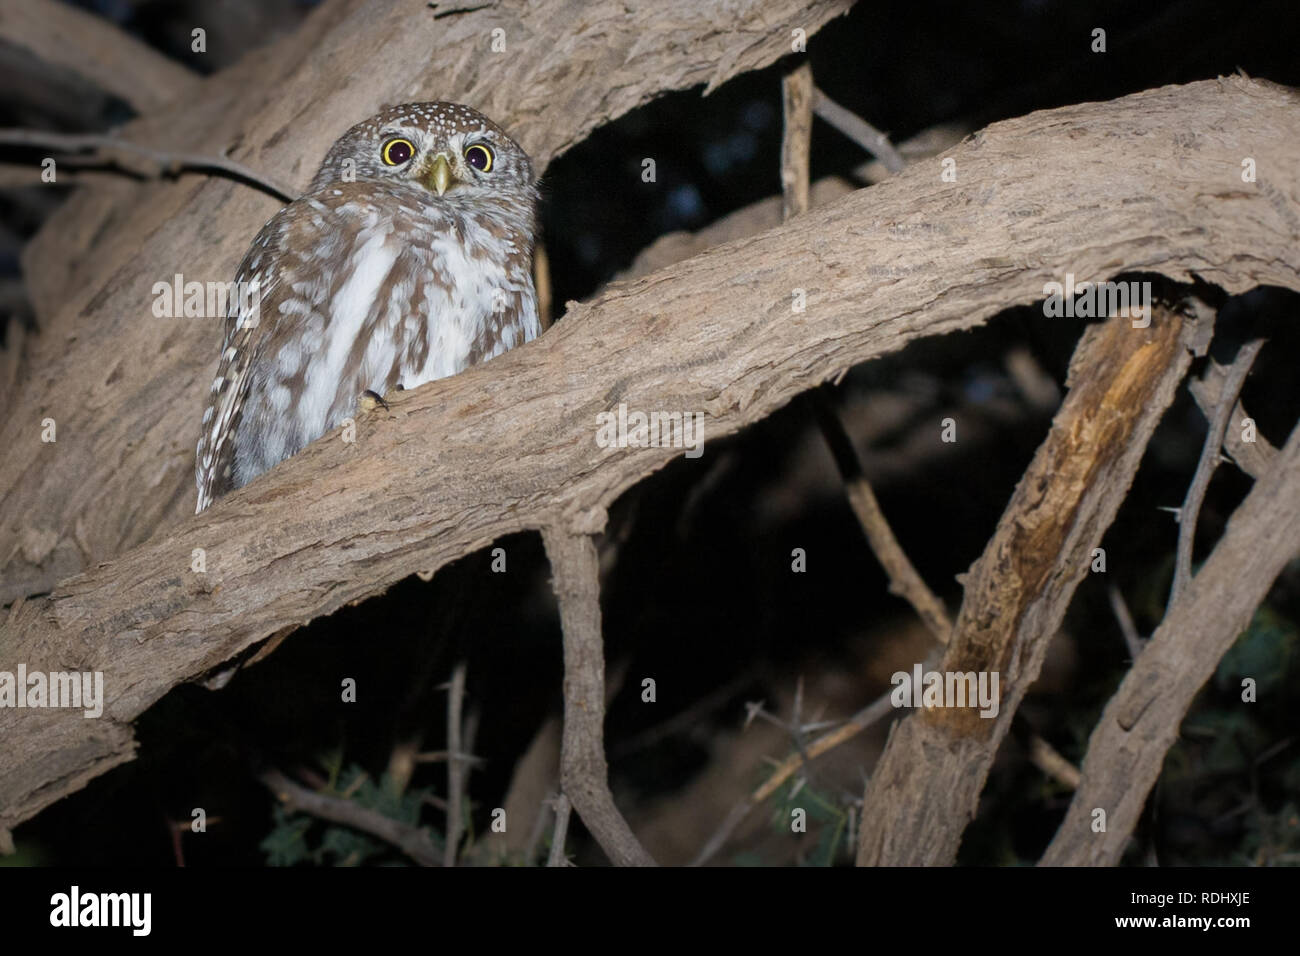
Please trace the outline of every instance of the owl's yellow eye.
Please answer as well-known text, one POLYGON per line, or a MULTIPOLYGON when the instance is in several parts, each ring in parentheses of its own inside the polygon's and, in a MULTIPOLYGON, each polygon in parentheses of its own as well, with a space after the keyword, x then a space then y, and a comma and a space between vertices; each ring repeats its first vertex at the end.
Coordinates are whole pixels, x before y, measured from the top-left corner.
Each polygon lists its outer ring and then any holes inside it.
POLYGON ((482 144, 473 144, 466 149, 464 153, 466 161, 470 166, 481 172, 490 172, 494 163, 494 155, 490 148, 482 144))
POLYGON ((393 166, 401 165, 409 161, 414 154, 415 148, 409 140, 402 138, 393 138, 384 144, 381 151, 381 158, 386 165, 393 166))

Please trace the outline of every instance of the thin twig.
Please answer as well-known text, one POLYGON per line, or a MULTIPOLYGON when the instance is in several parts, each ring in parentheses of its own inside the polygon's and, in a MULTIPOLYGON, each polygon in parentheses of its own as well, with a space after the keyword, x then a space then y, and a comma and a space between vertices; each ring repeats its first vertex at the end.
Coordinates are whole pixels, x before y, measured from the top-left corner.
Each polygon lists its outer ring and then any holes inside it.
POLYGON ((1130 656, 1130 660, 1135 661, 1141 653, 1144 645, 1134 623, 1128 607, 1121 592, 1116 586, 1112 585, 1109 589, 1109 599, 1112 610, 1118 622, 1130 656))
POLYGON ((860 733, 892 712, 891 692, 883 695, 848 719, 843 725, 827 733, 808 744, 803 755, 796 753, 788 757, 778 765, 772 776, 754 791, 751 800, 761 802, 766 799, 797 771, 808 762, 831 750, 860 733))
POLYGON ((1191 582, 1193 545, 1200 509, 1211 478, 1221 459, 1221 452, 1229 419, 1247 375, 1263 344, 1263 340, 1253 340, 1240 347, 1236 357, 1229 367, 1213 418, 1210 422, 1198 465, 1178 517, 1179 530, 1174 577, 1169 600, 1169 607, 1179 598, 1191 582))
MULTIPOLYGON (((891 592, 907 600, 939 641, 946 644, 952 625, 942 604, 920 577, 897 541, 864 474, 862 465, 835 409, 830 388, 824 385, 808 394, 815 416, 840 472, 851 507, 889 579, 891 592)), ((821 108, 840 112, 866 126, 815 88, 810 65, 806 64, 783 78, 784 127, 781 160, 781 179, 784 199, 783 219, 808 209, 810 168, 809 153, 809 131, 811 113, 821 108)), ((903 160, 894 153, 900 170, 903 160)))
POLYGON ((822 385, 806 394, 841 475, 850 505, 868 539, 871 548, 887 574, 890 592, 908 601, 938 641, 947 644, 952 628, 952 623, 941 601, 928 587, 908 558, 892 531, 864 474, 856 451, 834 407, 829 386, 822 385))
POLYGON ((455 867, 463 829, 462 804, 466 775, 466 767, 460 756, 462 749, 462 714, 466 673, 466 663, 462 661, 455 666, 449 686, 447 708, 448 732, 448 750, 452 757, 447 762, 448 792, 448 802, 444 851, 444 867, 455 867))
POLYGON ((692 866, 701 866, 717 853, 752 810, 768 799, 792 776, 809 762, 854 737, 892 712, 891 691, 852 716, 841 726, 809 743, 802 754, 796 752, 777 765, 771 776, 751 794, 735 805, 692 862, 692 866))
POLYGON ((90 134, 65 134, 49 131, 11 128, 0 130, 0 145, 42 148, 71 153, 94 153, 105 162, 114 161, 116 165, 129 171, 139 173, 137 166, 121 161, 121 154, 128 154, 145 159, 150 163, 156 176, 174 176, 183 170, 217 172, 242 181, 287 202, 292 202, 297 194, 287 187, 268 177, 224 156, 209 156, 162 151, 113 136, 90 134))
MULTIPOLYGON (((447 750, 433 751, 421 752, 414 755, 413 762, 417 764, 446 762, 454 756, 447 750)), ((469 766, 475 766, 485 763, 485 759, 468 752, 462 752, 454 755, 455 759, 469 766)))
POLYGON ((605 669, 599 599, 599 567, 597 551, 590 535, 548 527, 542 532, 561 618, 564 653, 564 724, 561 754, 561 789, 601 847, 616 865, 654 865, 654 860, 641 845, 616 806, 609 788, 603 737, 605 706, 605 669))
POLYGON ((1054 747, 1038 734, 1033 734, 1030 739, 1029 755, 1032 763, 1050 777, 1072 790, 1077 789, 1081 779, 1080 771, 1057 751, 1054 747))
POLYGON ((553 810, 555 794, 552 794, 539 803, 534 818, 533 823, 523 854, 525 864, 531 866, 535 860, 538 848, 545 830, 546 822, 553 810))
POLYGON ((568 865, 565 850, 568 826, 571 810, 571 804, 566 794, 560 793, 553 800, 555 815, 555 825, 547 865, 549 867, 562 867, 568 865))
POLYGON ((846 108, 832 100, 821 89, 814 89, 812 107, 815 114, 879 159, 891 173, 896 174, 904 168, 905 162, 886 135, 846 108))
POLYGON ((537 304, 537 311, 542 331, 548 329, 553 324, 553 288, 548 254, 544 243, 539 241, 534 244, 533 257, 533 273, 537 304))
POLYGON ((378 838, 394 846, 420 865, 439 866, 441 857, 426 831, 390 818, 379 812, 338 797, 313 791, 292 781, 279 771, 272 769, 261 774, 260 779, 290 811, 299 810, 328 821, 345 825, 378 838))
POLYGON ((669 718, 640 732, 610 747, 611 756, 617 759, 645 749, 677 734, 699 728, 702 720, 725 704, 754 679, 752 672, 747 672, 727 682, 669 718))
MULTIPOLYGON (((1224 449, 1243 472, 1257 479, 1267 473, 1278 453, 1277 449, 1257 429, 1253 441, 1245 441, 1242 434, 1245 420, 1251 417, 1239 399, 1234 406, 1224 438, 1224 449)), ((1213 420, 1215 411, 1219 404, 1224 382, 1227 374, 1226 370, 1211 358, 1201 378, 1189 382, 1189 390, 1208 422, 1213 420)))
POLYGON ((813 76, 810 63, 805 62, 783 78, 782 89, 784 124, 781 158, 781 180, 783 196, 783 219, 806 212, 810 204, 810 147, 813 112, 813 76))

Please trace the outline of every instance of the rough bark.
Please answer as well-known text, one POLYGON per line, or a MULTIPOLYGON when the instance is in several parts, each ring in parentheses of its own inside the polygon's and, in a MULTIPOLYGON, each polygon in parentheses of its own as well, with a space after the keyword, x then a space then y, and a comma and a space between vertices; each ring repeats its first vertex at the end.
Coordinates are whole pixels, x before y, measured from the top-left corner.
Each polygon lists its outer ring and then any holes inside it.
POLYGON ((1282 450, 1229 521, 1223 537, 1159 627, 1108 704, 1091 737, 1079 787, 1062 824, 1042 860, 1041 865, 1117 865, 1163 765, 1164 756, 1176 739, 1184 715, 1220 660, 1248 624, 1284 566, 1300 552, 1300 427, 1296 427, 1282 450), (1093 830, 1095 809, 1105 810, 1105 830, 1093 830))
POLYGON ((1015 491, 991 541, 966 577, 963 604, 939 669, 940 673, 998 673, 1001 697, 996 715, 984 718, 976 707, 923 709, 904 718, 895 728, 865 790, 858 865, 948 865, 955 859, 963 831, 974 814, 989 769, 1026 690, 1038 676, 1048 644, 1056 634, 1077 585, 1089 571, 1094 551, 1127 493, 1149 439, 1190 365, 1189 347, 1197 331, 1178 314, 1158 308, 1148 329, 1133 329, 1130 318, 1118 316, 1088 330, 1076 350, 1070 370, 1071 388, 1049 432, 1015 491))
POLYGON ((1300 118, 1292 93, 1269 84, 1232 77, 1032 115, 990 127, 953 151, 959 182, 941 183, 938 165, 918 164, 887 182, 808 213, 775 230, 725 245, 574 307, 564 320, 536 341, 471 371, 404 394, 390 410, 359 422, 354 444, 332 434, 199 516, 154 533, 148 541, 14 609, 0 636, 0 669, 103 670, 108 700, 100 721, 54 711, 0 710, 0 828, 11 826, 133 754, 131 721, 177 683, 191 680, 273 633, 376 593, 412 572, 432 570, 509 532, 561 524, 576 531, 597 531, 606 505, 682 451, 678 448, 598 448, 595 415, 624 403, 631 409, 704 412, 706 440, 763 419, 802 391, 916 338, 976 326, 1007 306, 1039 300, 1045 281, 1101 279, 1128 267, 1188 280, 1194 273, 1234 293, 1265 283, 1300 289, 1300 173, 1292 159, 1300 145, 1300 118), (1262 182, 1246 186, 1238 177, 1242 155, 1256 157, 1262 182), (807 290, 807 311, 791 314, 791 291, 807 290), (194 548, 206 549, 207 573, 190 572, 194 548))
MULTIPOLYGON (((42 334, 25 338, 24 377, 5 389, 11 410, 0 434, 0 601, 49 589, 59 580, 141 541, 194 511, 193 458, 200 409, 220 351, 221 320, 154 318, 152 285, 180 273, 188 280, 229 282, 250 239, 277 207, 274 201, 239 184, 189 175, 174 182, 128 183, 67 203, 30 246, 23 265, 42 334), (58 424, 58 444, 40 443, 41 422, 48 416, 58 424)), ((469 103, 505 126, 535 159, 539 169, 598 126, 668 91, 704 84, 706 92, 734 75, 770 64, 791 51, 792 29, 811 34, 850 6, 849 0, 772 0, 644 2, 559 0, 489 5, 458 13, 392 0, 333 0, 314 12, 301 29, 204 82, 196 96, 140 119, 123 130, 126 137, 181 153, 220 153, 302 188, 334 138, 387 103, 443 98, 469 103)))
POLYGON ((615 804, 609 785, 604 742, 605 696, 605 667, 600 605, 599 563, 595 544, 590 534, 571 534, 562 528, 547 528, 543 533, 561 619, 564 650, 564 694, 565 708, 561 758, 561 783, 563 792, 602 848, 616 865, 654 866, 654 861, 635 836, 615 804))

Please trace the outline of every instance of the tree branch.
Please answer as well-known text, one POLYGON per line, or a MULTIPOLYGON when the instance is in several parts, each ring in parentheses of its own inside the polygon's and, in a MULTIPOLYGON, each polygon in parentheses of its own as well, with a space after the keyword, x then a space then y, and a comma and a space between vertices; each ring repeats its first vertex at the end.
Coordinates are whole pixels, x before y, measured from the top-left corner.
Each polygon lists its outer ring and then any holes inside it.
POLYGON ((825 93, 818 89, 813 92, 813 111, 821 118, 881 161, 890 172, 895 174, 903 170, 905 163, 902 157, 889 140, 887 136, 857 115, 829 98, 825 93))
MULTIPOLYGON (((193 511, 193 452, 201 410, 220 349, 224 317, 159 320, 151 314, 153 283, 174 278, 228 283, 256 231, 278 208, 272 200, 219 179, 200 183, 129 180, 62 206, 26 248, 22 270, 42 334, 25 339, 24 377, 1 396, 11 411, 0 428, 0 534, 31 528, 19 549, 0 539, 0 601, 52 589, 57 581, 142 542, 161 527, 173 526, 193 511), (57 455, 34 453, 29 430, 49 416, 58 423, 61 443, 40 449, 57 455)), ((334 139, 385 104, 442 98, 469 104, 497 121, 529 152, 539 170, 593 129, 669 91, 702 85, 709 91, 735 75, 766 66, 790 52, 792 27, 810 35, 850 7, 850 0, 770 0, 742 5, 719 31, 715 11, 692 0, 539 0, 525 4, 495 4, 437 20, 436 11, 400 0, 325 0, 293 33, 204 80, 195 96, 142 117, 118 132, 124 140, 167 145, 188 156, 226 156, 287 181, 290 192, 301 192, 334 139)))
POLYGON ((560 611, 564 648, 564 724, 561 757, 561 784, 563 792, 609 858, 617 865, 654 865, 654 860, 645 851, 616 807, 608 783, 608 769, 604 750, 605 670, 599 599, 599 562, 591 535, 548 528, 543 533, 560 611))
POLYGON ((784 124, 780 169, 783 198, 783 219, 806 212, 810 207, 810 147, 812 120, 813 80, 811 65, 806 62, 783 78, 782 89, 784 124))
POLYGON ((248 183, 279 199, 290 202, 297 196, 296 192, 247 166, 222 156, 205 156, 164 151, 129 141, 116 136, 89 134, 64 134, 39 130, 17 129, 0 129, 0 145, 43 148, 55 151, 81 154, 90 153, 98 161, 111 162, 133 173, 145 172, 154 176, 174 176, 184 170, 222 173, 231 178, 248 183), (126 156, 133 157, 136 161, 127 160, 126 156), (148 169, 142 169, 141 159, 148 169))
POLYGON ((952 624, 945 606, 922 579, 894 534, 863 471, 860 460, 828 394, 828 386, 824 385, 809 393, 809 400, 842 478, 850 505, 888 579, 890 593, 906 599, 938 642, 945 645, 950 638, 952 624))
MULTIPOLYGON (((783 227, 715 249, 578 306, 538 340, 464 373, 399 395, 388 410, 358 422, 355 443, 331 434, 203 513, 155 532, 148 541, 12 610, 0 634, 0 670, 99 670, 105 673, 105 716, 93 721, 61 711, 0 710, 0 829, 10 828, 135 753, 131 721, 177 684, 196 679, 271 635, 381 591, 414 572, 430 572, 509 533, 553 525, 603 508, 682 449, 596 446, 597 415, 625 402, 630 408, 700 411, 711 440, 758 421, 817 384, 919 337, 974 327, 1010 305, 1036 301, 1048 279, 1107 277, 1124 261, 1183 280, 1192 271, 1234 293, 1264 283, 1300 289, 1292 223, 1299 220, 1300 171, 1288 158, 1300 149, 1300 120, 1285 90, 1255 81, 1229 78, 1038 114, 994 126, 952 151, 962 178, 949 195, 921 168, 798 217, 783 227), (1224 176, 1244 127, 1276 178, 1252 195, 1224 176), (1189 120, 1205 131, 1194 163, 1178 150, 1189 120), (1021 185, 966 203, 962 195, 1009 176, 1021 185), (807 312, 790 315, 791 288, 809 291, 807 312), (1078 235, 1103 235, 1108 243, 1075 249, 1078 235), (190 571, 195 547, 206 552, 206 573, 190 571), (1203 246, 1207 218, 1216 222, 1213 242, 1203 246), (1008 234, 1015 238, 1015 259, 1006 257, 1008 234), (1067 174, 1078 189, 1058 188, 1067 174)), ((166 437, 168 426, 156 421, 135 438, 155 460, 152 475, 127 482, 137 500, 173 486, 167 459, 185 467, 186 495, 192 495, 192 442, 166 437)), ((60 420, 59 438, 31 474, 37 488, 64 467, 75 467, 98 438, 75 416, 60 420)), ((19 549, 29 519, 11 512, 31 488, 8 491, 1 556, 19 549)), ((105 359, 129 347, 125 342, 96 355, 98 402, 107 402, 105 359)), ((34 443, 19 428, 1 469, 34 443)), ((124 440, 110 455, 126 472, 137 468, 124 440)), ((1138 407, 1147 396, 1123 393, 1114 408, 1138 407)), ((1158 374, 1143 358, 1129 373, 1158 374)), ((40 410, 27 410, 30 428, 40 427, 40 410)), ((119 516, 129 524, 143 503, 119 516)))
POLYGON ((895 727, 865 792, 858 865, 948 865, 955 859, 962 833, 974 813, 987 773, 1025 692, 1037 676, 1051 638, 1057 633, 1076 586, 1088 572, 1095 548, 1126 495, 1148 441, 1189 365, 1193 323, 1166 309, 1155 308, 1148 329, 1134 330, 1128 317, 1118 316, 1085 331, 1070 366, 1070 390, 1050 430, 1016 489, 992 539, 966 577, 963 604, 939 671, 947 673, 998 673, 1001 697, 996 714, 986 719, 973 707, 922 710, 905 718, 895 727))
POLYGON ((466 671, 466 664, 462 660, 454 669, 448 689, 447 713, 448 723, 448 748, 449 758, 447 762, 448 787, 446 840, 444 846, 443 866, 455 867, 463 828, 463 813, 462 804, 467 776, 467 765, 462 756, 462 716, 466 671))
POLYGON ((1298 425, 1269 471, 1258 482, 1232 516, 1222 537, 1186 590, 1173 606, 1107 705, 1091 737, 1079 787, 1062 824, 1040 863, 1044 866, 1082 865, 1117 866, 1188 708, 1221 659, 1247 625, 1283 567, 1300 552, 1300 429, 1298 425), (1096 809, 1105 810, 1105 831, 1093 832, 1096 809))
MULTIPOLYGON (((1239 399, 1233 407, 1224 439, 1223 448, 1246 474, 1258 479, 1267 473, 1277 455, 1277 450, 1262 434, 1256 434, 1253 442, 1243 441, 1244 420, 1250 417, 1239 399)), ((1188 383, 1191 394, 1204 415, 1208 425, 1214 421, 1216 411, 1220 406, 1222 393, 1226 383, 1228 372, 1211 357, 1201 378, 1188 383)))
POLYGON ((313 791, 292 781, 277 769, 262 773, 260 779, 286 808, 306 812, 318 818, 341 824, 371 835, 391 844, 422 866, 437 866, 441 861, 439 854, 427 832, 388 817, 377 811, 361 806, 350 800, 313 791))
POLYGON ((1247 375, 1263 344, 1262 340, 1254 340, 1242 346, 1227 372, 1217 408, 1208 423, 1206 436, 1194 476, 1178 514, 1179 532, 1174 573, 1169 600, 1171 604, 1183 594, 1192 580, 1192 554, 1200 508, 1212 476, 1220 461, 1229 419, 1247 375))
POLYGON ((565 847, 572 806, 568 797, 564 793, 560 793, 555 796, 553 801, 555 821, 547 864, 548 867, 563 867, 568 865, 567 859, 565 855, 565 847))

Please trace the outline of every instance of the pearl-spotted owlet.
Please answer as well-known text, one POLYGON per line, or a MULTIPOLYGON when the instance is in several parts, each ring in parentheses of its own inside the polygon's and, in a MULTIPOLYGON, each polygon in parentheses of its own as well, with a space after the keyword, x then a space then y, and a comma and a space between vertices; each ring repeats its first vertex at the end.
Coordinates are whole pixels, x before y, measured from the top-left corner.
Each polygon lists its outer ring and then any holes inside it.
POLYGON ((529 156, 500 128, 472 108, 450 103, 421 103, 392 107, 350 129, 331 147, 305 195, 285 207, 262 228, 241 262, 227 315, 225 340, 197 445, 198 511, 295 453, 354 414, 363 393, 382 395, 448 376, 534 338, 540 331, 531 267, 537 194, 529 156))

